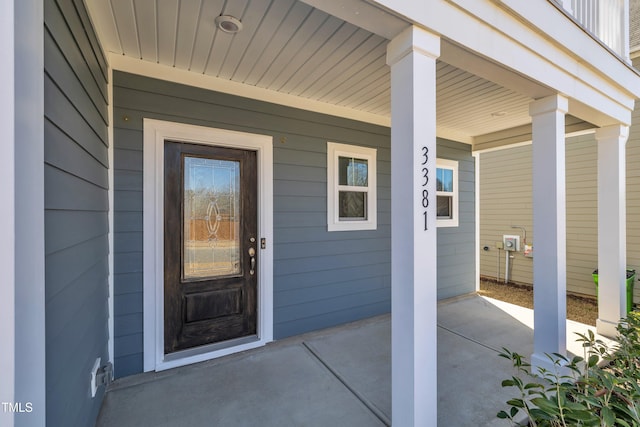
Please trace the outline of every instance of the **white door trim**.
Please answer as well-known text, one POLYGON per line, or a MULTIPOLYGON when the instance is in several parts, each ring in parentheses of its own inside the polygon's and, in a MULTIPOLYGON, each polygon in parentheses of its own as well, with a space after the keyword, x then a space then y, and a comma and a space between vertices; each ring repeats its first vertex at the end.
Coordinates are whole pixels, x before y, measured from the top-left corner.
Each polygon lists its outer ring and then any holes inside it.
POLYGON ((261 346, 273 340, 273 168, 272 137, 268 136, 144 118, 143 127, 144 148, 143 173, 143 269, 144 371, 157 371, 198 362, 261 346), (266 248, 260 250, 260 260, 258 267, 258 340, 222 348, 216 345, 209 349, 205 345, 200 351, 186 350, 183 356, 175 352, 168 357, 164 353, 164 208, 164 141, 168 139, 203 144, 252 150, 256 151, 258 167, 258 237, 266 239, 266 248))

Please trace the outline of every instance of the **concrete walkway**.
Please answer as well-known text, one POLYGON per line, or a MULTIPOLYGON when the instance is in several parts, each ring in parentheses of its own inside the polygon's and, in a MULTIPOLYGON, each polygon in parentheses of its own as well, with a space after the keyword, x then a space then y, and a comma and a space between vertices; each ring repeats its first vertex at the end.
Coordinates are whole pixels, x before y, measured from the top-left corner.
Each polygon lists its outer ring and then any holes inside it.
MULTIPOLYGON (((390 316, 386 315, 275 342, 263 348, 211 361, 158 373, 141 374, 115 381, 108 391, 97 423, 98 427, 155 426, 207 426, 226 427, 253 426, 268 427, 305 426, 358 427, 390 425, 391 403, 390 316)), ((527 356, 532 352, 533 334, 532 330, 533 316, 530 310, 482 297, 473 296, 440 303, 438 307, 438 426, 493 426, 510 425, 497 419, 495 414, 506 407, 504 402, 515 395, 509 390, 503 389, 499 384, 513 372, 509 362, 497 355, 503 346, 527 356)), ((574 354, 582 351, 572 331, 584 332, 591 327, 568 321, 568 341, 574 354)))

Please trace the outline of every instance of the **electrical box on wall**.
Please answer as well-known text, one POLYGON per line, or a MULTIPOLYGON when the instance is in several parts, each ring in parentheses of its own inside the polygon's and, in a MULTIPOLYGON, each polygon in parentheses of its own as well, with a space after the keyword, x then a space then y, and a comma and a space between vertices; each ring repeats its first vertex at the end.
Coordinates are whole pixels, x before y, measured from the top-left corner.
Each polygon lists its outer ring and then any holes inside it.
POLYGON ((525 242, 524 247, 524 256, 529 258, 533 258, 533 248, 532 244, 526 244, 525 242))
POLYGON ((520 249, 520 236, 516 235, 503 235, 503 239, 504 249, 506 251, 519 251, 520 249))

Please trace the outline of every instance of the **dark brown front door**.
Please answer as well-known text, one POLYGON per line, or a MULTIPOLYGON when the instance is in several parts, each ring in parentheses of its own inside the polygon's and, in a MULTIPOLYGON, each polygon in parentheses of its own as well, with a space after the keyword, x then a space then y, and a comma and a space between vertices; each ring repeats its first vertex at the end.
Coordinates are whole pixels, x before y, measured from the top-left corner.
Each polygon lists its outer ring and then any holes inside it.
POLYGON ((164 213, 164 342, 165 354, 181 350, 256 334, 257 254, 257 176, 256 153, 252 151, 176 142, 165 142, 164 213))

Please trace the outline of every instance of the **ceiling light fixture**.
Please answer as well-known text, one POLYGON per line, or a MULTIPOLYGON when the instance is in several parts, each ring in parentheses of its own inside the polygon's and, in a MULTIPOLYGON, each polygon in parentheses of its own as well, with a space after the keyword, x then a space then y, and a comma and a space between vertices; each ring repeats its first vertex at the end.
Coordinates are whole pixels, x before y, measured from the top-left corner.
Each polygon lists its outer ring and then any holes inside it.
POLYGON ((228 15, 220 15, 215 18, 215 22, 217 27, 224 32, 228 33, 233 34, 237 33, 242 30, 243 26, 242 22, 238 19, 232 16, 228 15))

